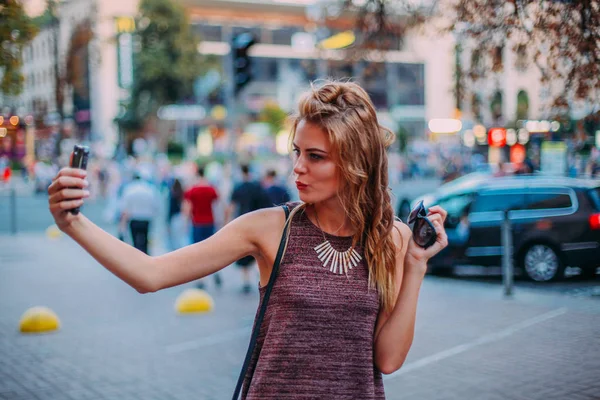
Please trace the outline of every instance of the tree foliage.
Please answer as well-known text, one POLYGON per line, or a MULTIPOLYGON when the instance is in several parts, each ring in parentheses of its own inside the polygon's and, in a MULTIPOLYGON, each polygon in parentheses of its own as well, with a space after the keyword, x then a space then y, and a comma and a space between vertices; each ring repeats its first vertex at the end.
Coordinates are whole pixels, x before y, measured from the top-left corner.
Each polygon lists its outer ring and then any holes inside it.
POLYGON ((134 82, 126 114, 119 121, 124 128, 132 130, 139 129, 147 118, 155 113, 160 106, 180 102, 190 98, 193 94, 193 83, 200 73, 201 65, 201 57, 198 52, 199 39, 192 32, 188 18, 183 7, 172 0, 142 0, 140 4, 139 15, 137 19, 135 34, 137 49, 134 55, 134 82))
POLYGON ((284 128, 286 120, 288 116, 286 112, 275 102, 268 102, 261 111, 258 117, 259 121, 267 123, 269 126, 271 134, 275 135, 279 133, 284 128))
POLYGON ((353 13, 356 23, 356 28, 364 39, 358 45, 362 47, 389 48, 390 36, 403 35, 411 28, 437 22, 441 33, 454 33, 462 40, 472 42, 472 48, 478 49, 470 64, 465 67, 464 78, 471 83, 504 69, 502 51, 509 50, 515 52, 516 66, 520 70, 533 63, 541 73, 542 83, 549 85, 554 99, 553 107, 558 110, 564 109, 566 103, 565 98, 569 100, 585 100, 597 103, 600 90, 600 1, 596 0, 424 0, 420 2, 413 0, 340 0, 345 9, 353 13), (369 40, 369 38, 381 38, 381 40, 369 40))
POLYGON ((34 38, 38 31, 38 29, 33 22, 26 14, 23 9, 21 2, 14 0, 4 0, 0 2, 0 74, 1 78, 0 85, 0 91, 6 95, 17 95, 21 93, 23 85, 24 78, 21 72, 21 68, 23 64, 22 55, 23 48, 34 38))

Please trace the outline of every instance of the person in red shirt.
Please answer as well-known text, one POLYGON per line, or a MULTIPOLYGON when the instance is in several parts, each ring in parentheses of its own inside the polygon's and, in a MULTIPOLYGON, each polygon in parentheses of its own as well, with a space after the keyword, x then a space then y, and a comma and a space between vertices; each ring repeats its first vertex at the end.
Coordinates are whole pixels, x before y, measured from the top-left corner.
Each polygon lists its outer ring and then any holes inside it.
MULTIPOLYGON (((219 198, 216 190, 204 176, 205 171, 203 166, 198 166, 198 180, 196 184, 187 190, 184 194, 183 212, 191 220, 192 226, 191 238, 193 243, 197 243, 206 239, 213 235, 215 231, 215 226, 212 205, 219 198)), ((215 275, 215 283, 217 287, 221 286, 222 282, 218 272, 215 275)), ((203 288, 205 284, 199 280, 196 287, 203 288)))

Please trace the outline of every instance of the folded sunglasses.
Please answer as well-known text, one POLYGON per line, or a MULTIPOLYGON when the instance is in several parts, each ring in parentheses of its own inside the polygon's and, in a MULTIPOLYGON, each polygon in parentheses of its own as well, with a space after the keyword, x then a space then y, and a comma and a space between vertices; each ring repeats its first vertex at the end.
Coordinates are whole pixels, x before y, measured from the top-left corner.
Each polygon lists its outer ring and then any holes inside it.
POLYGON ((408 220, 408 225, 412 224, 412 230, 413 238, 416 244, 423 248, 427 248, 433 245, 436 241, 437 233, 432 223, 427 217, 428 211, 421 200, 410 213, 408 220))

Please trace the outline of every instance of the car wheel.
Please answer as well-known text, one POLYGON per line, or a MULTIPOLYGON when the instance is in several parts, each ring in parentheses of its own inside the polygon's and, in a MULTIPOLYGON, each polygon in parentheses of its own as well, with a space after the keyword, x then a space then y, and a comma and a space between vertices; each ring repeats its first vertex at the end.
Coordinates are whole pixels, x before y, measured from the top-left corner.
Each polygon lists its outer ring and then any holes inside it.
POLYGON ((539 243, 530 246, 524 251, 522 259, 522 266, 528 278, 535 281, 542 282, 546 282, 562 278, 564 274, 564 267, 559 256, 553 247, 547 244, 539 243))

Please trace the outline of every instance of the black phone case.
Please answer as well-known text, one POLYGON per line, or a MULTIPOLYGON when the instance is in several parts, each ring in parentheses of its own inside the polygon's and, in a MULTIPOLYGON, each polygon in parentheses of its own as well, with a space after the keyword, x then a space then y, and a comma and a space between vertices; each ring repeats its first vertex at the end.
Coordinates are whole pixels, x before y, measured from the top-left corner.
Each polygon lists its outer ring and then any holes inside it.
MULTIPOLYGON (((72 160, 71 165, 72 168, 77 168, 85 170, 87 166, 89 154, 89 147, 80 145, 75 145, 74 147, 72 160)), ((77 215, 80 211, 80 207, 77 207, 68 211, 74 215, 77 215)))

